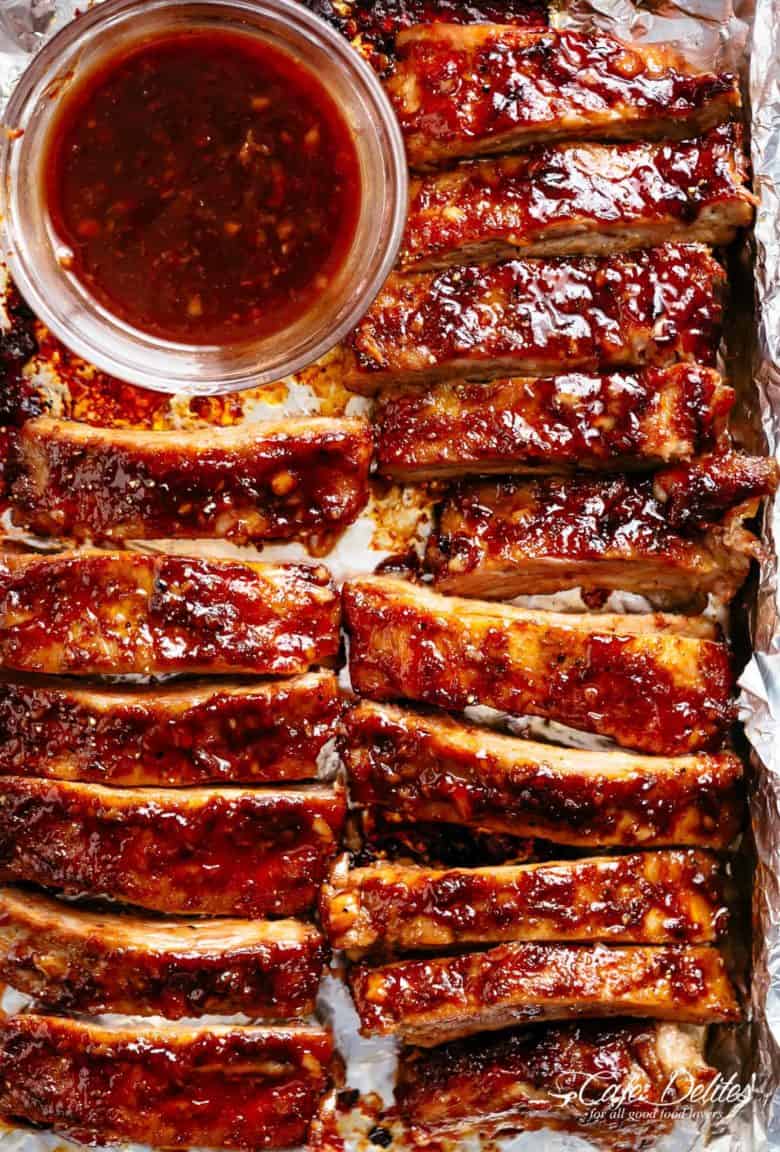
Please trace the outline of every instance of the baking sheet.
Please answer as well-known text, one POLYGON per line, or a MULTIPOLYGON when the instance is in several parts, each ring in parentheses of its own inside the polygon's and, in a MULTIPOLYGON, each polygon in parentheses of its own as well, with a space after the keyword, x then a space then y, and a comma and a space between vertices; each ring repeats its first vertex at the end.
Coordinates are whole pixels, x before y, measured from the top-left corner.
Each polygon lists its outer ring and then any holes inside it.
MULTIPOLYGON (((552 12, 552 23, 578 25, 593 22, 632 38, 671 41, 698 65, 739 69, 751 102, 752 156, 760 203, 755 238, 756 323, 746 307, 732 308, 729 344, 724 353, 732 380, 736 377, 743 401, 739 428, 742 440, 752 444, 762 438, 775 454, 780 444, 780 0, 711 0, 638 0, 573 0, 552 12)), ((707 1146, 721 1152, 780 1149, 780 592, 777 579, 780 509, 776 504, 768 515, 765 533, 771 556, 763 568, 752 614, 755 654, 742 678, 741 712, 753 750, 755 777, 751 806, 758 864, 754 903, 752 1024, 741 1032, 721 1029, 715 1054, 725 1080, 734 1074, 740 1081, 711 1115, 694 1122, 682 1116, 655 1145, 662 1152, 686 1152, 707 1146)), ((337 355, 287 381, 222 401, 192 402, 186 397, 158 398, 137 408, 137 423, 167 428, 259 419, 297 413, 355 414, 368 410, 368 402, 343 391, 337 355)), ((383 558, 421 546, 430 526, 431 498, 421 490, 376 482, 368 510, 322 557, 338 580, 373 569, 383 558)), ((368 1105, 338 1125, 349 1152, 377 1147, 366 1138, 377 1122, 376 1109, 391 1104, 395 1046, 392 1041, 362 1039, 347 991, 335 976, 326 977, 321 997, 321 1011, 332 1021, 346 1065, 346 1085, 367 1094, 368 1105)), ((64 412, 101 423, 128 422, 136 390, 102 378, 41 333, 41 352, 29 371, 64 412)), ((0 0, 0 107, 34 50, 78 8, 73 0, 0 0)), ((501 1145, 512 1152, 578 1152, 595 1147, 577 1135, 531 1131, 501 1145)), ((22 1152, 43 1152, 70 1144, 53 1134, 8 1129, 0 1134, 0 1146, 22 1152)), ((196 546, 202 554, 257 556, 257 551, 214 540, 196 546)), ((263 559, 307 558, 306 549, 298 543, 262 548, 263 559)), ((192 542, 145 542, 141 547, 192 553, 192 542)), ((614 597, 608 607, 631 611, 645 607, 638 598, 614 597)), ((576 610, 583 606, 577 595, 557 598, 555 607, 576 610)), ((16 993, 7 993, 1 1005, 9 1010, 25 1003, 16 993)), ((456 1142, 464 1152, 478 1152, 479 1140, 456 1142)), ((403 1136, 393 1124, 395 1151, 402 1152, 403 1136)), ((347 11, 347 4, 332 0, 335 8, 347 11)))

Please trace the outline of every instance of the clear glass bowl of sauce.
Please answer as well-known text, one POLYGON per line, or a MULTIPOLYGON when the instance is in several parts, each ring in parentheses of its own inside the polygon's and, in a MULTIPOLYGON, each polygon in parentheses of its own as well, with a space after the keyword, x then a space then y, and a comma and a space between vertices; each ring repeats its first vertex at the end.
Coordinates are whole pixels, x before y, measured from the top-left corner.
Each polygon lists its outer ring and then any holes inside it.
POLYGON ((106 0, 61 30, 34 59, 9 101, 0 156, 0 188, 9 269, 30 306, 68 347, 109 374, 160 391, 205 394, 235 390, 281 378, 307 365, 335 345, 365 311, 393 265, 402 234, 407 202, 407 179, 403 143, 390 105, 374 73, 341 37, 306 9, 288 0, 106 0))

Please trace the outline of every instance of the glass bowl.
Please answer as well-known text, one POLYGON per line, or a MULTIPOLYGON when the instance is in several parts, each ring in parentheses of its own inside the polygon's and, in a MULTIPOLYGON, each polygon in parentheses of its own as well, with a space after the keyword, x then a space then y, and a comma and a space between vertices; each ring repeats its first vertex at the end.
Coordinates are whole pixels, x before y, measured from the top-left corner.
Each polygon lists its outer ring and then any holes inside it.
POLYGON ((37 315, 67 347, 102 370, 122 380, 162 392, 202 395, 234 391, 280 379, 311 363, 340 341, 370 305, 395 261, 402 236, 407 206, 407 172, 403 140, 389 100, 372 70, 337 32, 293 0, 105 0, 61 29, 36 56, 19 81, 8 104, 0 150, 0 204, 7 263, 20 292, 37 315), (147 40, 193 28, 256 35, 298 59, 329 91, 352 130, 359 161, 362 191, 355 236, 343 265, 309 311, 283 330, 230 345, 198 345, 167 341, 131 326, 104 308, 64 266, 47 210, 43 172, 49 131, 56 120, 62 95, 112 58, 147 40))

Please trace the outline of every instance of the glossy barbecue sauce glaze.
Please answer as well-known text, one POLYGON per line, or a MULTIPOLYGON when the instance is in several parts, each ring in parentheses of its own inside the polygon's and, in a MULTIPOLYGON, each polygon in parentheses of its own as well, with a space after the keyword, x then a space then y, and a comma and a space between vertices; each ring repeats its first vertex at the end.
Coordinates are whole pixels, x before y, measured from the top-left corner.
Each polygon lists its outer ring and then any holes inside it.
POLYGON ((168 341, 198 345, 235 343, 262 337, 291 325, 308 311, 346 261, 356 232, 361 192, 358 156, 349 126, 318 79, 294 59, 268 43, 243 33, 196 31, 170 35, 113 58, 67 97, 51 137, 45 168, 47 206, 69 270, 107 310, 131 326, 168 341))

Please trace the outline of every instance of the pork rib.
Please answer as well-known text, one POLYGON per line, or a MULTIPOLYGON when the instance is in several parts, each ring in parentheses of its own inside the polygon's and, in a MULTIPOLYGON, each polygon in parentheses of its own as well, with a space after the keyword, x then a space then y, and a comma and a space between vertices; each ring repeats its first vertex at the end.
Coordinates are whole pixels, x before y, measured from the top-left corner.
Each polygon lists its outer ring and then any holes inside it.
POLYGON ((0 555, 0 668, 34 672, 80 674, 243 673, 255 675, 289 675, 306 671, 313 664, 333 662, 339 647, 339 602, 326 567, 289 564, 281 566, 233 560, 90 550, 49 555, 0 555))
POLYGON ((407 1049, 401 1055, 396 1095, 399 1110, 409 1123, 425 1131, 460 1133, 472 1123, 483 1133, 519 1128, 548 1120, 565 1127, 579 1124, 586 1139, 596 1123, 589 1114, 607 1101, 629 1100, 633 1122, 646 1121, 657 1132, 670 1105, 677 1100, 683 1105, 694 1087, 704 1089, 716 1079, 716 1071, 705 1062, 703 1027, 670 1023, 624 1020, 537 1026, 454 1042, 432 1052, 407 1049))
POLYGON ((625 946, 511 943, 483 952, 472 952, 450 957, 406 960, 375 968, 360 964, 350 971, 350 984, 364 1035, 399 1035, 405 1042, 429 1047, 481 1031, 493 1031, 533 1021, 624 1015, 696 1023, 736 1021, 741 1013, 720 952, 707 946, 625 946))
POLYGON ((0 1110, 5 1117, 45 1126, 86 1145, 133 1141, 161 1148, 213 1147, 245 1150, 290 1148, 302 1144, 329 1081, 333 1050, 330 1034, 317 1027, 251 1027, 235 1025, 177 1026, 132 1025, 113 1027, 86 1021, 22 1014, 0 1020, 0 1110))
POLYGON ((353 521, 367 502, 372 439, 365 421, 310 418, 191 431, 157 431, 95 427, 72 421, 44 417, 26 422, 18 433, 8 466, 14 479, 11 490, 15 521, 40 534, 96 540, 121 541, 134 538, 221 537, 246 542, 339 530, 353 521))
POLYGON ((342 705, 335 676, 330 671, 262 682, 191 683, 180 687, 161 686, 115 689, 35 676, 0 677, 0 774, 40 776, 118 785, 199 785, 211 783, 266 783, 317 777, 317 758, 335 731, 342 705))
POLYGON ((111 897, 160 912, 242 916, 295 915, 312 906, 338 844, 345 813, 343 793, 317 785, 295 789, 114 789, 102 785, 8 777, 0 778, 0 875, 5 879, 24 880, 68 892, 111 897))
POLYGON ((491 267, 475 265, 405 275, 393 274, 344 344, 344 384, 356 391, 370 393, 388 385, 426 384, 463 378, 490 379, 506 375, 544 376, 573 371, 593 372, 694 360, 711 367, 719 337, 725 276, 721 266, 704 246, 671 245, 609 257, 511 261, 491 267))
POLYGON ((400 481, 416 481, 479 474, 539 474, 568 472, 576 468, 599 471, 619 468, 647 470, 662 463, 684 461, 723 442, 726 422, 735 395, 714 370, 691 364, 679 364, 664 368, 646 368, 637 373, 620 372, 599 376, 573 372, 550 378, 512 378, 486 383, 442 383, 425 392, 413 387, 381 396, 376 409, 378 470, 400 481))
POLYGON ((739 125, 726 124, 701 137, 676 143, 603 145, 587 143, 543 146, 525 154, 472 162, 413 180, 410 192, 410 207, 400 261, 403 270, 428 270, 460 263, 494 262, 518 256, 541 257, 608 254, 670 242, 725 245, 752 222, 755 199, 746 187, 747 169, 739 125))
POLYGON ((397 36, 398 65, 387 86, 404 134, 408 159, 413 168, 428 168, 460 158, 508 151, 542 141, 589 138, 624 140, 691 136, 730 119, 740 105, 737 78, 729 73, 695 72, 666 46, 627 44, 601 31, 530 30, 499 24, 461 26, 440 23, 411 27, 397 36))
MULTIPOLYGON (((668 514, 674 507, 656 492, 663 493, 663 473, 657 479, 623 475, 601 478, 579 477, 489 481, 462 484, 451 493, 441 509, 437 530, 430 536, 425 559, 439 590, 466 596, 507 599, 524 594, 541 594, 579 587, 586 592, 628 591, 646 596, 658 607, 705 606, 709 592, 731 601, 747 577, 751 558, 762 555, 758 539, 742 525, 745 518, 755 515, 760 500, 775 484, 759 474, 752 490, 743 487, 744 501, 710 525, 678 526, 668 514)), ((697 475, 705 473, 712 486, 731 470, 726 463, 714 469, 706 459, 699 462, 697 475)), ((775 461, 754 458, 767 478, 776 471, 775 461)), ((743 468, 743 458, 730 453, 734 472, 743 468)))
POLYGON ((611 738, 626 747, 672 756, 718 745, 733 715, 730 653, 705 617, 560 613, 526 610, 495 603, 440 596, 420 586, 393 577, 370 577, 345 583, 343 593, 345 623, 350 635, 349 663, 352 686, 358 694, 378 700, 407 699, 458 711, 477 703, 512 713, 538 715, 611 738))
POLYGON ((314 926, 293 920, 160 920, 128 914, 92 911, 33 892, 7 886, 0 888, 0 975, 5 982, 35 998, 38 1004, 51 1011, 159 1015, 171 1019, 215 1014, 243 1013, 251 1017, 287 1018, 311 1013, 328 951, 321 934, 314 926))
POLYGON ((619 751, 599 752, 570 749, 504 735, 459 723, 444 715, 423 714, 363 700, 346 715, 342 751, 349 777, 351 796, 356 803, 377 808, 390 819, 452 824, 518 837, 533 837, 576 847, 656 847, 673 845, 725 847, 738 835, 742 819, 742 766, 738 757, 729 752, 660 758, 619 751))
POLYGON ((350 870, 342 860, 334 867, 321 899, 321 919, 332 947, 347 951, 352 958, 375 951, 409 952, 512 941, 601 941, 645 944, 714 942, 725 928, 727 915, 718 858, 700 851, 673 850, 567 861, 470 869, 435 869, 385 862, 350 870))

